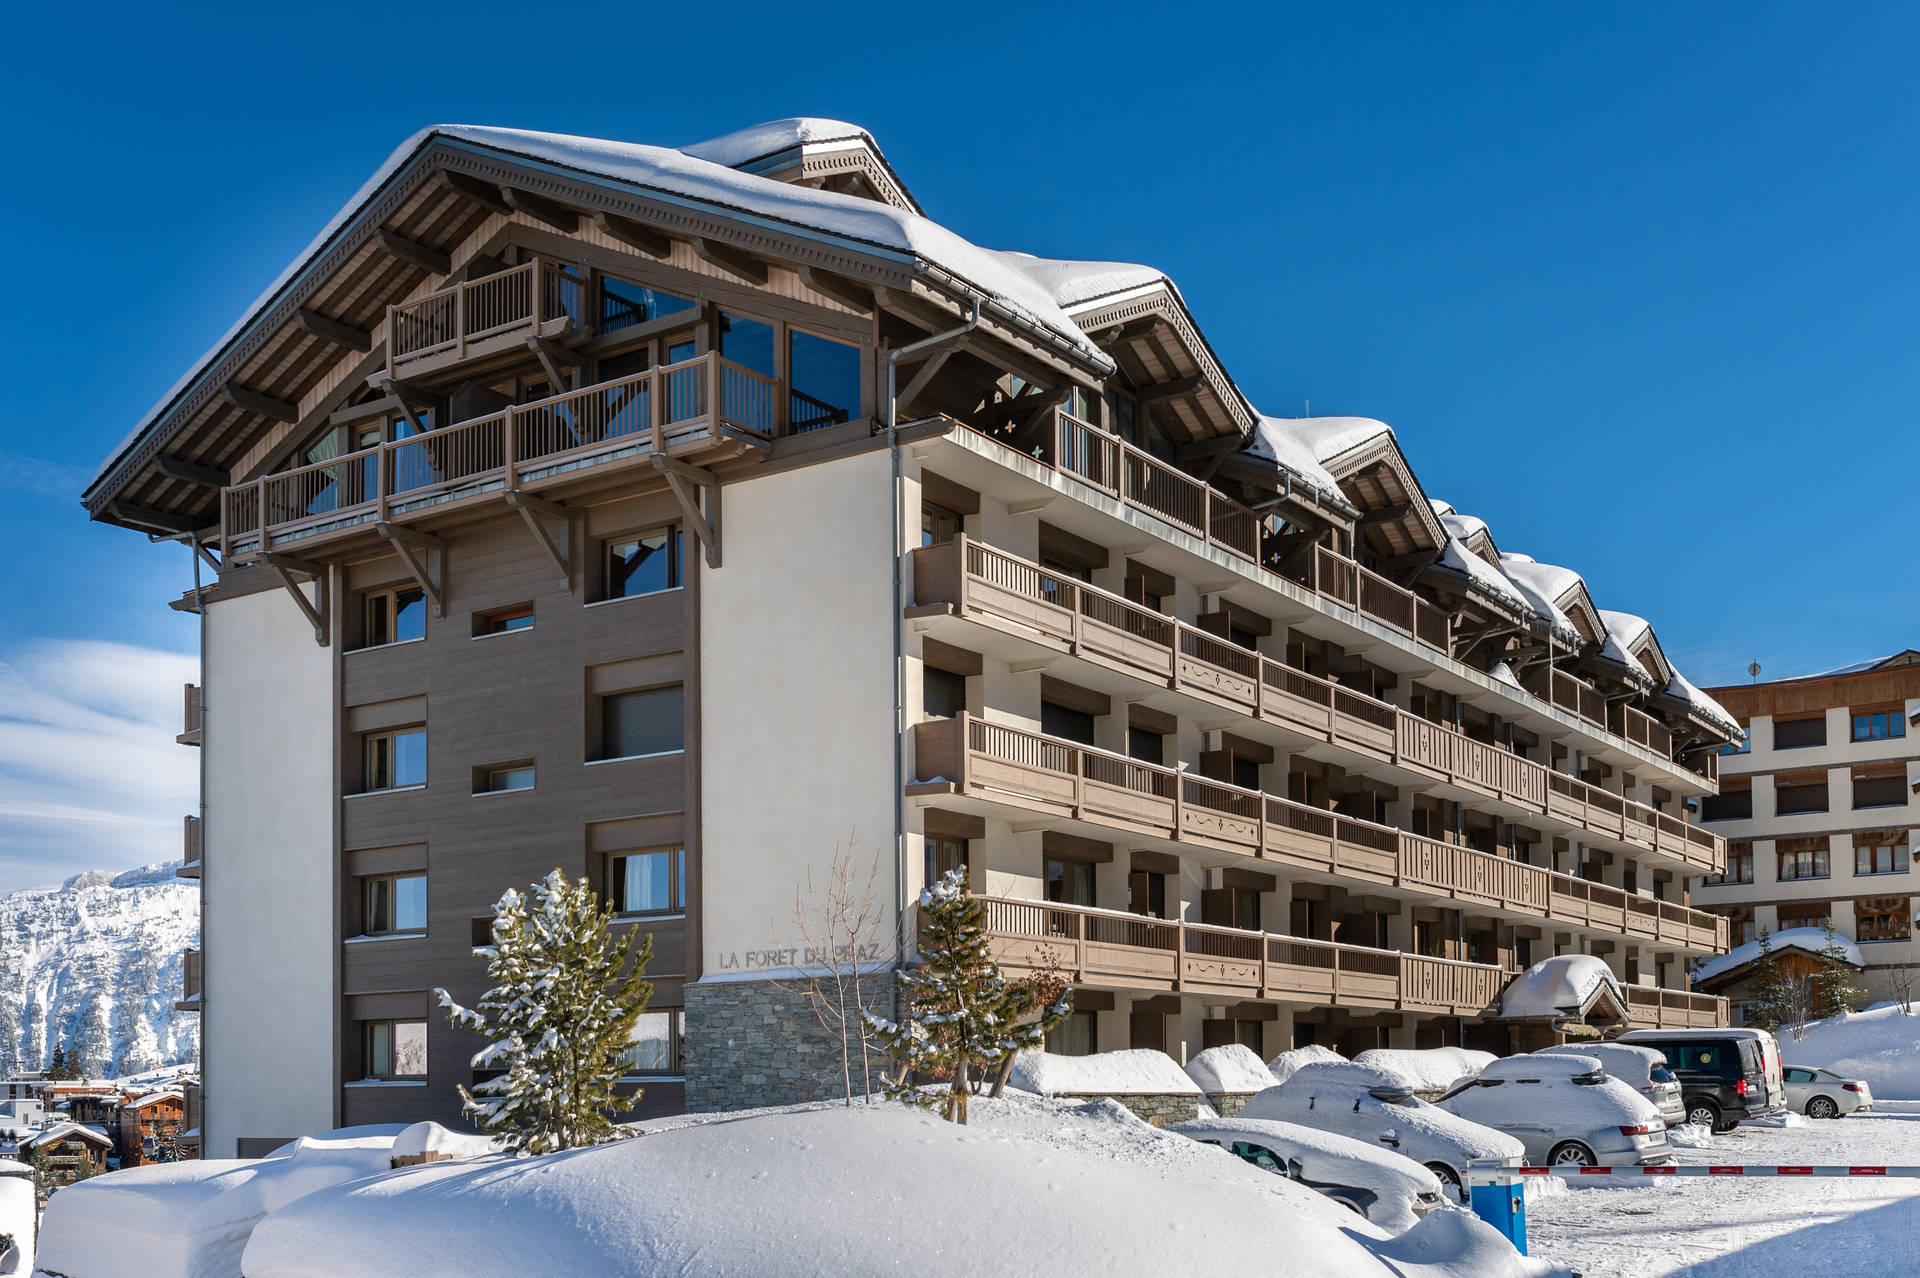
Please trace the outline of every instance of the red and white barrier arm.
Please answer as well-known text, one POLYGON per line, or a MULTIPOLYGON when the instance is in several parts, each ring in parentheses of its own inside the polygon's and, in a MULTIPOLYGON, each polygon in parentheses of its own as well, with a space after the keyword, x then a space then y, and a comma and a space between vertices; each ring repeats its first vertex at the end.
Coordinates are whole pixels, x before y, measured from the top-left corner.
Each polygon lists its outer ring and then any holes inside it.
POLYGON ((1851 1177, 1920 1178, 1920 1166, 1829 1166, 1675 1165, 1583 1166, 1579 1165, 1527 1166, 1499 1169, 1474 1169, 1464 1173, 1462 1177, 1470 1183, 1495 1183, 1511 1177, 1556 1176, 1569 1179, 1595 1177, 1628 1180, 1656 1177, 1726 1176, 1739 1177, 1851 1177))

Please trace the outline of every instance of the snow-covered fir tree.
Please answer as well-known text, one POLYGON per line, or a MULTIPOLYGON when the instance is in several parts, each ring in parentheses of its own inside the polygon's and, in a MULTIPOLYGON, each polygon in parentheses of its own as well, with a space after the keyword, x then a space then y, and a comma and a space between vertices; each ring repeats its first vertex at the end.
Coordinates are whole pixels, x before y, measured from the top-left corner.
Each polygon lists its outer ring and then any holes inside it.
POLYGON ((632 1103, 619 1098, 616 1087, 633 1030, 653 991, 644 974, 652 952, 651 934, 636 947, 636 930, 616 939, 611 934, 612 906, 602 905, 584 878, 573 883, 557 868, 525 894, 509 889, 495 906, 490 945, 473 950, 488 963, 489 988, 473 1010, 459 1006, 444 988, 435 993, 455 1024, 491 1040, 472 1060, 473 1068, 502 1070, 497 1076, 462 1092, 466 1113, 513 1151, 534 1154, 608 1142, 632 1134, 613 1123, 611 1113, 632 1103))
POLYGON ((1829 922, 1825 930, 1825 940, 1818 953, 1819 965, 1813 975, 1813 1000, 1817 1015, 1826 1016, 1846 1015, 1852 1011, 1855 1005, 1866 997, 1866 992, 1857 982, 1857 970, 1829 922))
POLYGON ((1773 950, 1769 930, 1761 928, 1758 935, 1758 949, 1744 1002, 1744 1024, 1776 1034, 1790 1018, 1790 992, 1777 955, 1773 950))
POLYGON ((925 924, 920 939, 920 965, 900 971, 897 980, 910 1009, 899 1023, 868 1014, 866 1020, 877 1041, 899 1063, 897 1075, 889 1082, 888 1095, 921 1107, 938 1108, 949 1121, 965 1124, 969 1092, 1015 1052, 1040 1045, 1046 1032, 1071 1012, 1071 990, 1064 990, 1042 1007, 1033 982, 1008 981, 991 958, 985 924, 985 906, 968 891, 964 870, 955 870, 921 893, 919 902, 925 924), (924 1093, 914 1084, 928 1077, 949 1077, 951 1085, 942 1093, 924 1093))

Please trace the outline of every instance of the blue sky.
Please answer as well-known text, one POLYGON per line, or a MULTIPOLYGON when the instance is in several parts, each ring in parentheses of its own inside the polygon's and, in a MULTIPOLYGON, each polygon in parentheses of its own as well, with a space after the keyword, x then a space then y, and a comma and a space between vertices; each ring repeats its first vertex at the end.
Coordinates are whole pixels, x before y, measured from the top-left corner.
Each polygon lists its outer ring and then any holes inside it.
POLYGON ((1700 684, 1824 668, 1920 642, 1914 542, 1917 256, 1920 132, 1909 75, 1920 10, 1900 5, 1316 6, 974 8, 753 6, 542 11, 474 4, 330 25, 298 5, 174 11, 106 4, 70 17, 37 5, 15 19, 8 82, 12 178, 0 187, 0 228, 12 246, 0 315, 0 531, 6 543, 0 636, 0 890, 173 853, 192 790, 193 752, 171 746, 195 628, 163 603, 189 583, 185 551, 86 523, 74 498, 109 449, 409 132, 434 121, 500 124, 677 145, 787 114, 825 115, 866 124, 933 215, 978 242, 1050 255, 1149 261, 1174 276, 1230 372, 1265 412, 1374 415, 1393 423, 1431 494, 1488 519, 1501 546, 1582 570, 1601 605, 1651 616, 1669 653, 1700 684), (83 75, 57 50, 88 49, 83 75))

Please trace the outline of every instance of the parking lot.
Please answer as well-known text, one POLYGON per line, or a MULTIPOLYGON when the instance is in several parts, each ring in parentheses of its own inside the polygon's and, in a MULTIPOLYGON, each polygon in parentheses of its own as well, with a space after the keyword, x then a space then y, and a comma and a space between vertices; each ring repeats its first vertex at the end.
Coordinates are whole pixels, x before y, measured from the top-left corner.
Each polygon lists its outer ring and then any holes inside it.
MULTIPOLYGON (((1566 1192, 1533 1199, 1528 1210, 1530 1254, 1595 1278, 1719 1278, 1886 1278, 1920 1273, 1920 1179, 1741 1179, 1736 1176, 1635 1180, 1627 1185, 1576 1184, 1566 1192)), ((1744 1126, 1696 1147, 1675 1150, 1682 1164, 1807 1165, 1920 1165, 1920 1102, 1880 1102, 1874 1113, 1780 1128, 1744 1126)))

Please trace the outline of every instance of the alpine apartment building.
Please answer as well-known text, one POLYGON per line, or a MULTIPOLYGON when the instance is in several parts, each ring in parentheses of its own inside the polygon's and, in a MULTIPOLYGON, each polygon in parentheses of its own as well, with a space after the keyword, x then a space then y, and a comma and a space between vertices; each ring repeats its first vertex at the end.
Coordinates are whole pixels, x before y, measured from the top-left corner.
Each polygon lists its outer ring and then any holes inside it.
POLYGON ((631 1055, 643 1113, 790 1100, 828 1087, 792 977, 809 962, 795 895, 846 846, 877 866, 883 960, 929 874, 964 866, 1012 969, 1058 964, 1079 990, 1054 1049, 1419 1045, 1508 1043, 1500 995, 1516 973, 1554 954, 1601 955, 1625 992, 1618 1019, 1649 1026, 1717 1023, 1725 1002, 1688 990, 1688 961, 1726 948, 1725 920, 1694 907, 1693 885, 1724 868, 1723 838, 1692 821, 1738 724, 1669 665, 1646 620, 1600 609, 1577 573, 1500 550, 1487 524, 1428 496, 1390 429, 1369 419, 1270 419, 1247 402, 1168 278, 1153 268, 985 251, 929 220, 866 132, 828 121, 794 119, 678 150, 495 129, 442 126, 413 137, 109 459, 84 498, 93 517, 192 545, 205 668, 183 737, 203 751, 204 809, 189 820, 187 870, 203 884, 204 938, 184 1000, 202 1016, 204 1087, 196 1112, 208 1157, 253 1152, 315 1128, 456 1114, 476 1043, 428 1005, 436 985, 470 1001, 492 902, 556 866, 588 877, 655 941, 653 1005, 631 1055))
MULTIPOLYGON (((1711 690, 1745 730, 1744 741, 1723 748, 1721 794, 1707 800, 1702 814, 1708 827, 1728 841, 1727 869, 1700 885, 1698 904, 1728 917, 1732 945, 1753 942, 1763 929, 1772 934, 1832 926, 1835 936, 1857 943, 1863 966, 1861 984, 1876 1000, 1894 997, 1893 978, 1920 962, 1914 939, 1915 835, 1920 829, 1920 652, 1909 650, 1826 673, 1711 690)), ((1715 979, 1737 993, 1742 968, 1715 979)))

